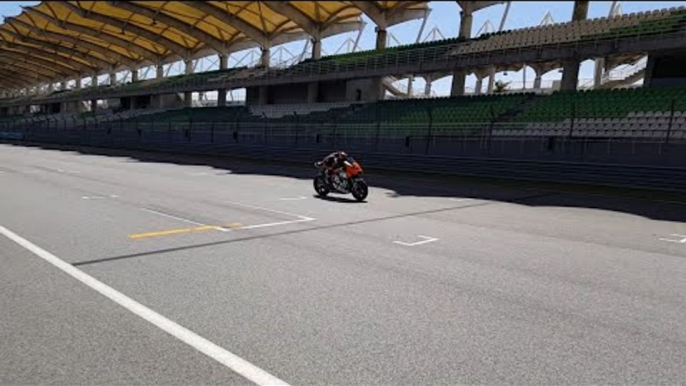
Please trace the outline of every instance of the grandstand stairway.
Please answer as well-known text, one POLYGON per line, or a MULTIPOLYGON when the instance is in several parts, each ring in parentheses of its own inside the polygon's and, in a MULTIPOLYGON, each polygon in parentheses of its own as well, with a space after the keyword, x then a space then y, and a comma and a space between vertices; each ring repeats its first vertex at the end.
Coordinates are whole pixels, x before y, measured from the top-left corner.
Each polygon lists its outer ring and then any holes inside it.
POLYGON ((384 86, 385 90, 389 91, 394 97, 401 98, 406 98, 407 94, 394 85, 394 82, 397 80, 393 77, 388 76, 390 77, 384 77, 382 81, 384 86))
POLYGON ((636 82, 645 77, 645 68, 636 71, 625 78, 612 80, 606 82, 601 84, 597 89, 608 89, 620 87, 625 86, 629 86, 636 82))

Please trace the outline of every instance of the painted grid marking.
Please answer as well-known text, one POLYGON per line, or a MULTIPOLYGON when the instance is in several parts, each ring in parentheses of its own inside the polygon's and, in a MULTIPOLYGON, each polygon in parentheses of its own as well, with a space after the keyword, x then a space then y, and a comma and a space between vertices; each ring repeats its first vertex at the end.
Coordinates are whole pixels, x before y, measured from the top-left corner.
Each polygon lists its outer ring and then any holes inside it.
MULTIPOLYGON (((165 217, 174 219, 179 221, 184 222, 201 227, 207 227, 212 225, 205 224, 188 219, 158 211, 146 208, 142 208, 144 211, 165 217)), ((226 232, 230 230, 220 226, 213 226, 215 230, 226 232)))
POLYGON ((414 243, 407 243, 400 241, 394 241, 393 243, 405 246, 411 247, 429 243, 434 242, 440 240, 437 238, 419 235, 420 238, 424 239, 423 241, 419 241, 414 243))
POLYGON ((214 230, 229 231, 225 228, 236 228, 242 225, 238 223, 234 223, 224 227, 222 226, 217 226, 209 225, 196 227, 175 229, 143 233, 133 234, 128 236, 129 238, 134 239, 148 238, 162 236, 195 232, 199 232, 203 231, 214 230))
POLYGON ((686 235, 678 234, 670 234, 670 236, 672 236, 680 238, 675 240, 676 239, 659 238, 660 241, 672 242, 677 243, 686 244, 686 235))
POLYGON ((0 233, 32 253, 119 305, 176 338, 240 375, 258 385, 280 385, 289 386, 286 382, 201 336, 169 319, 89 275, 45 250, 0 225, 0 233))
POLYGON ((231 223, 227 225, 210 225, 201 223, 188 219, 176 216, 162 212, 146 208, 140 208, 147 212, 185 222, 197 226, 195 227, 174 229, 141 233, 129 235, 128 237, 132 239, 138 239, 163 236, 213 230, 228 232, 232 230, 245 230, 272 227, 304 222, 314 221, 315 219, 310 217, 259 207, 244 204, 234 203, 232 204, 280 214, 292 216, 298 218, 295 220, 288 220, 269 223, 250 225, 245 225, 238 223, 231 223))

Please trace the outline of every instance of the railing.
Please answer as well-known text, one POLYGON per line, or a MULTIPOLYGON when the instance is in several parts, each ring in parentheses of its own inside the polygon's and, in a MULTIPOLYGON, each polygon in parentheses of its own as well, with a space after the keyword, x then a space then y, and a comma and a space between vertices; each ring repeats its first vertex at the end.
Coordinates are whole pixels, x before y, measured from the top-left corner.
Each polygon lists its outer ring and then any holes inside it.
POLYGON ((637 61, 633 64, 625 66, 620 70, 616 69, 612 71, 609 71, 604 74, 601 79, 601 83, 606 83, 612 81, 625 79, 641 71, 645 70, 647 63, 647 57, 643 57, 637 61))
MULTIPOLYGON (((466 67, 490 64, 497 56, 503 60, 516 61, 521 60, 519 56, 526 52, 536 54, 544 50, 555 50, 559 52, 575 52, 582 55, 591 55, 598 50, 599 44, 610 43, 617 52, 633 52, 637 50, 631 43, 660 42, 670 38, 671 49, 686 46, 686 30, 645 34, 640 34, 611 38, 596 38, 591 40, 528 46, 456 55, 449 54, 467 42, 390 52, 382 55, 375 55, 365 60, 343 63, 332 61, 316 61, 298 64, 286 69, 272 69, 261 75, 239 79, 233 78, 210 84, 206 77, 198 77, 168 84, 164 83, 130 92, 126 95, 135 95, 197 91, 213 88, 239 88, 264 84, 280 79, 298 79, 298 81, 327 76, 332 77, 348 77, 360 72, 378 72, 380 76, 406 71, 410 69, 430 71, 452 70, 458 67, 466 67)), ((107 97, 121 96, 114 90, 93 90, 93 93, 84 94, 80 99, 103 99, 107 97)), ((47 100, 62 101, 70 100, 68 95, 53 98, 36 98, 32 103, 40 103, 47 100)))

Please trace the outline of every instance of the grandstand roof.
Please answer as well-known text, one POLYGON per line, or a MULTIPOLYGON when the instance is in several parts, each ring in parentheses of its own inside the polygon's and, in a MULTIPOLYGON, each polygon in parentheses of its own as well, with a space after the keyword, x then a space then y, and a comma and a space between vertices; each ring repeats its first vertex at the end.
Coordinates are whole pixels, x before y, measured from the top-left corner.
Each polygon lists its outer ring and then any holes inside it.
POLYGON ((33 7, 25 7, 20 15, 7 18, 0 28, 0 87, 15 88, 109 72, 113 70, 138 67, 206 56, 215 53, 223 54, 257 46, 268 47, 313 36, 320 38, 359 29, 362 25, 361 14, 365 13, 382 28, 408 20, 423 17, 428 7, 427 2, 412 1, 190 1, 45 1, 33 7))

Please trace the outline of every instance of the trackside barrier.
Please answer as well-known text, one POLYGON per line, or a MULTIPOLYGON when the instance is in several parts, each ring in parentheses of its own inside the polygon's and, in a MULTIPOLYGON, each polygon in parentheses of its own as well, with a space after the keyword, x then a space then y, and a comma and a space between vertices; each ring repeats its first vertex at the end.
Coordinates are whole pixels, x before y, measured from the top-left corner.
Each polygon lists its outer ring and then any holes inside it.
MULTIPOLYGON (((615 163, 561 161, 533 159, 519 159, 478 156, 459 156, 431 155, 390 152, 368 148, 345 148, 359 158, 368 171, 385 170, 423 172, 505 179, 590 184, 606 186, 639 188, 686 192, 686 167, 677 167, 634 165, 615 163)), ((292 144, 281 146, 271 144, 190 142, 182 132, 158 141, 143 141, 137 132, 124 132, 116 136, 93 132, 87 135, 82 131, 68 131, 53 135, 28 135, 24 140, 3 138, 0 142, 36 144, 46 143, 119 149, 154 151, 200 155, 223 156, 261 160, 285 160, 307 165, 322 158, 334 149, 329 145, 307 148, 295 148, 292 144)), ((671 148, 662 149, 667 153, 672 154, 683 161, 686 153, 684 144, 670 144, 671 148)))

